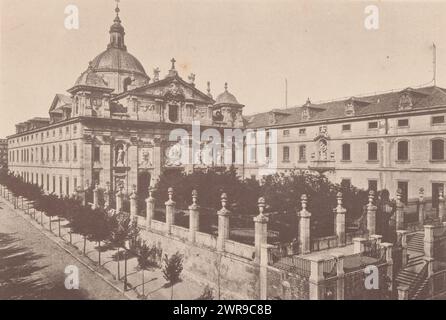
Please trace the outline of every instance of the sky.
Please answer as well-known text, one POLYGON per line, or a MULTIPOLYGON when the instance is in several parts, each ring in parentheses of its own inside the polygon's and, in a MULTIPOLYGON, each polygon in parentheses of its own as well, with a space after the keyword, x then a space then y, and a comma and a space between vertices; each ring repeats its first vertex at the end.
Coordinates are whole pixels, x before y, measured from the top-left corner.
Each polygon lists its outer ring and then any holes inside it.
MULTIPOLYGON (((206 82, 210 81, 214 97, 224 91, 224 83, 228 81, 229 89, 245 107, 244 115, 285 107, 285 78, 288 83, 288 106, 303 105, 308 97, 313 102, 427 84, 433 79, 433 41, 437 48, 437 86, 446 87, 446 1, 393 1, 245 0, 120 0, 122 23, 126 31, 126 44, 129 52, 139 59, 149 76, 153 77, 153 68, 160 67, 162 76, 167 73, 173 56, 177 61, 177 68, 184 79, 195 72, 197 88, 206 91, 206 82), (366 28, 364 22, 370 14, 364 11, 368 5, 375 5, 379 11, 379 28, 370 30, 366 28)), ((113 21, 115 4, 114 0, 0 0, 0 82, 0 137, 14 134, 15 124, 37 116, 46 116, 55 94, 66 93, 93 58, 106 49, 109 39, 108 30, 113 21), (79 8, 79 30, 65 29, 65 7, 71 4, 79 8)))

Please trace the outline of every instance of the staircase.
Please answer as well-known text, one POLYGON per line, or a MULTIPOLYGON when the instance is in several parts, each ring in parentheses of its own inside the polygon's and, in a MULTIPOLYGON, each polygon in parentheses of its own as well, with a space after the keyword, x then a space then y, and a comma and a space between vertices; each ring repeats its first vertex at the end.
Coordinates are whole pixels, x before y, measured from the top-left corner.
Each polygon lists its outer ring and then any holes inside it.
POLYGON ((407 246, 408 251, 412 251, 422 253, 424 254, 424 232, 418 232, 414 234, 408 239, 407 246))
POLYGON ((407 249, 409 256, 406 266, 398 274, 396 278, 396 282, 398 286, 407 286, 409 289, 409 300, 423 299, 428 284, 427 271, 427 263, 424 259, 424 232, 416 232, 407 236, 407 249))

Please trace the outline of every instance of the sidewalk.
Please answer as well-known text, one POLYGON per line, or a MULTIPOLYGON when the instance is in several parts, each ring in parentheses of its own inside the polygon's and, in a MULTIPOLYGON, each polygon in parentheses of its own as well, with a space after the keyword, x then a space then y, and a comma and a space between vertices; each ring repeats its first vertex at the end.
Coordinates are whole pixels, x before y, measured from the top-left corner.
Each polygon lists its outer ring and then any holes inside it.
MULTIPOLYGON (((13 210, 36 228, 40 230, 44 235, 64 249, 68 253, 78 260, 99 276, 116 290, 121 292, 129 299, 166 300, 171 300, 171 287, 165 287, 166 281, 163 276, 161 269, 144 270, 144 274, 138 267, 137 257, 132 257, 127 260, 127 289, 124 293, 124 278, 125 262, 112 259, 119 250, 101 247, 101 260, 100 266, 99 264, 99 253, 97 244, 87 240, 86 247, 86 256, 83 255, 83 245, 84 241, 83 237, 77 234, 72 234, 70 243, 70 237, 68 225, 68 221, 61 219, 60 223, 61 227, 61 238, 58 237, 58 218, 53 218, 51 225, 52 232, 49 231, 50 223, 49 217, 35 211, 31 208, 27 214, 27 203, 24 199, 24 210, 20 209, 15 209, 12 203, 1 197, 10 209, 13 210)), ((203 287, 192 280, 183 277, 183 281, 174 286, 174 300, 193 300, 198 298, 203 291, 203 287)))

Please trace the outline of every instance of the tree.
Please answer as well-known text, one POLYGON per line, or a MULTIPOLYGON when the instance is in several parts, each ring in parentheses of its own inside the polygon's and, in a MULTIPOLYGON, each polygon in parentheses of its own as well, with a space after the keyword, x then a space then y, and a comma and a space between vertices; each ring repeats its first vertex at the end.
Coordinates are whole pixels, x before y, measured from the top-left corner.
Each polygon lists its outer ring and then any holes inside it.
POLYGON ((196 299, 198 300, 214 300, 213 292, 212 288, 208 285, 206 285, 203 291, 203 292, 199 298, 196 299))
POLYGON ((94 242, 98 242, 98 254, 99 259, 98 263, 101 264, 101 242, 105 241, 111 238, 111 233, 110 227, 109 218, 104 210, 100 208, 96 208, 91 210, 89 219, 90 223, 87 231, 88 233, 88 239, 94 242))
POLYGON ((167 254, 164 257, 164 266, 162 271, 164 276, 165 280, 169 282, 169 284, 171 287, 171 300, 173 300, 173 293, 174 285, 180 281, 180 276, 183 270, 183 255, 182 255, 178 252, 177 252, 169 258, 167 254))

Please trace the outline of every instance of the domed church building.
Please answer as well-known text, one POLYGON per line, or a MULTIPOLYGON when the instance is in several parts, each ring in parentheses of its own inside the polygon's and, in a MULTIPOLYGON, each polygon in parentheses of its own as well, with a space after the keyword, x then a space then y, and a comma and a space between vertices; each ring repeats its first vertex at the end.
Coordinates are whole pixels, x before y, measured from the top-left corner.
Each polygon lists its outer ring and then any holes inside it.
MULTIPOLYGON (((96 56, 68 90, 69 95, 57 94, 51 105, 48 119, 36 118, 16 125, 16 134, 9 137, 10 170, 20 174, 25 180, 41 185, 45 191, 63 195, 71 195, 78 189, 97 185, 115 191, 122 188, 125 193, 131 193, 135 188, 138 193, 147 194, 149 186, 154 184, 163 171, 205 169, 202 165, 191 165, 192 152, 186 159, 178 146, 178 141, 169 141, 169 134, 175 129, 184 129, 190 134, 193 122, 199 122, 201 131, 211 127, 221 131, 226 128, 239 128, 243 126, 242 106, 227 90, 214 101, 210 91, 210 82, 205 94, 195 86, 195 75, 191 74, 186 82, 176 70, 175 59, 170 60, 170 69, 163 78, 158 68, 154 69, 153 79, 148 76, 141 62, 128 52, 125 40, 125 30, 119 17, 120 9, 116 6, 116 16, 109 31, 110 41, 105 51, 96 56)), ((224 169, 221 161, 215 161, 215 165, 224 169)))

